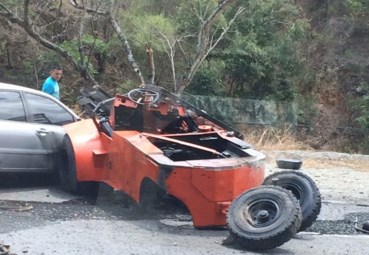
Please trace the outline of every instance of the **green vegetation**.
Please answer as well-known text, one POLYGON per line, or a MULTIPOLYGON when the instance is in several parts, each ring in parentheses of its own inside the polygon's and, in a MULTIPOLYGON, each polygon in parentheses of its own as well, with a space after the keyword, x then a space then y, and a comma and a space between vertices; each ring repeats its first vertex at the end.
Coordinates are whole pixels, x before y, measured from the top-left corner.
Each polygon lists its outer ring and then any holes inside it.
MULTIPOLYGON (((207 61, 195 76, 187 92, 203 94, 224 95, 257 99, 274 99, 284 101, 292 101, 299 90, 298 85, 303 82, 298 80, 299 72, 304 64, 302 51, 299 47, 307 39, 309 32, 309 26, 292 0, 267 0, 265 1, 239 1, 226 11, 225 15, 220 17, 212 31, 217 35, 226 22, 232 18, 237 8, 241 6, 245 7, 245 11, 237 18, 231 30, 220 44, 209 56, 207 61)), ((143 48, 148 44, 154 49, 158 75, 161 80, 165 79, 165 84, 170 83, 170 70, 167 41, 173 43, 180 38, 188 37, 180 46, 172 48, 177 54, 175 65, 178 78, 185 73, 190 61, 187 55, 191 55, 197 42, 194 36, 199 25, 199 21, 196 17, 196 10, 200 12, 206 10, 207 1, 201 0, 189 2, 185 1, 161 1, 168 5, 158 8, 158 4, 151 1, 137 1, 125 12, 122 20, 126 26, 130 38, 139 57, 144 59, 143 48), (172 8, 177 4, 178 8, 172 8)), ((218 4, 214 0, 211 5, 218 4)))
POLYGON ((367 15, 369 12, 369 4, 367 0, 345 0, 344 2, 351 12, 353 14, 356 16, 363 15, 367 15))
POLYGON ((62 84, 68 85, 62 91, 64 98, 75 98, 81 86, 91 86, 95 81, 112 93, 125 92, 143 82, 137 75, 142 74, 143 79, 174 91, 186 80, 199 55, 206 56, 195 70, 184 92, 198 95, 263 100, 272 100, 296 105, 297 123, 306 126, 325 125, 330 128, 329 123, 316 122, 320 115, 342 111, 334 125, 349 126, 355 128, 369 128, 369 82, 368 77, 369 55, 365 49, 369 40, 369 7, 368 0, 314 0, 310 1, 294 0, 265 0, 261 1, 235 0, 220 11, 209 27, 199 33, 207 17, 220 6, 222 1, 212 0, 137 0, 115 1, 114 17, 127 41, 123 41, 112 24, 107 12, 112 1, 84 1, 87 7, 102 13, 83 12, 83 8, 75 8, 67 1, 30 1, 29 12, 30 24, 41 37, 59 47, 59 51, 45 46, 29 34, 21 25, 12 23, 8 11, 23 19, 24 0, 5 0, 0 2, 0 79, 33 87, 45 80, 50 65, 59 61, 66 69, 62 84), (209 44, 202 53, 200 47, 199 35, 209 35, 209 44), (153 50, 154 70, 150 64, 149 50, 153 50), (131 65, 134 58, 138 66, 131 65))
POLYGON ((295 79, 304 65, 301 46, 306 39, 309 32, 307 20, 301 18, 301 14, 292 1, 266 0, 268 1, 243 1, 246 7, 245 13, 237 20, 236 27, 236 31, 228 36, 229 46, 219 53, 219 57, 223 58, 227 63, 226 71, 231 77, 233 86, 229 89, 228 93, 233 96, 238 96, 257 99, 273 99, 283 101, 290 101, 294 99, 294 95, 298 90, 299 81, 295 79))
MULTIPOLYGON (((218 45, 212 50, 195 75, 187 91, 202 94, 225 95, 256 99, 274 99, 282 101, 293 101, 296 93, 300 90, 298 86, 304 82, 298 81, 299 73, 305 64, 301 48, 309 33, 309 26, 299 10, 292 0, 278 0, 250 1, 236 1, 219 16, 210 28, 210 40, 214 40, 220 36, 224 28, 235 15, 238 8, 243 7, 244 11, 237 18, 218 45)), ((198 44, 198 30, 202 19, 218 6, 218 1, 200 0, 185 1, 181 0, 171 1, 167 0, 155 1, 143 0, 139 1, 126 1, 123 8, 119 9, 119 21, 132 47, 133 56, 141 67, 144 77, 149 77, 151 71, 147 65, 146 48, 150 47, 154 53, 156 80, 162 85, 174 91, 173 83, 180 83, 192 65, 198 44)), ((67 31, 61 29, 67 24, 65 19, 49 16, 35 18, 35 25, 43 27, 42 34, 53 43, 54 34, 61 35, 56 42, 79 65, 84 78, 83 68, 102 83, 107 64, 111 64, 114 70, 129 67, 121 59, 125 58, 126 51, 119 43, 104 17, 94 16, 89 17, 80 12, 70 12, 70 6, 65 13, 73 26, 67 31), (54 19, 55 25, 47 26, 48 19, 54 19)), ((22 5, 10 0, 7 6, 10 10, 20 10, 22 5)), ((54 58, 53 53, 45 52, 43 59, 54 58)), ((58 8, 57 1, 51 1, 48 8, 58 8)), ((39 6, 32 6, 30 13, 40 12, 39 6)), ((122 70, 126 74, 133 76, 132 70, 122 70)), ((114 87, 122 87, 121 82, 114 87)), ((62 5, 60 12, 64 10, 62 5)))

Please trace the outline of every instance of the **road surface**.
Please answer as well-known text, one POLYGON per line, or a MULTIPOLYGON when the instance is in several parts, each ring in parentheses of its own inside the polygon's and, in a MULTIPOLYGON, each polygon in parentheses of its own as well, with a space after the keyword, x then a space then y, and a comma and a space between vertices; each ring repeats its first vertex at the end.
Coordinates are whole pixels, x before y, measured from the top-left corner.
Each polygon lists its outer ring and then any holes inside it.
MULTIPOLYGON (((324 168, 312 166, 303 166, 302 170, 316 181, 322 194, 322 210, 317 222, 306 232, 301 232, 293 239, 278 248, 262 253, 247 252, 240 247, 228 246, 221 243, 229 232, 224 228, 213 230, 198 230, 193 228, 190 217, 180 208, 174 206, 153 210, 146 210, 134 204, 121 194, 112 191, 107 186, 101 185, 98 199, 94 201, 69 195, 43 178, 33 176, 16 178, 6 176, 1 178, 0 195, 0 244, 10 245, 11 252, 15 254, 47 255, 52 254, 86 255, 103 254, 115 255, 128 254, 282 254, 286 255, 331 254, 369 254, 369 235, 358 234, 353 229, 355 217, 361 222, 369 219, 369 203, 368 199, 369 189, 369 172, 345 167, 324 168)), ((270 161, 267 166, 267 174, 280 170, 270 161)))

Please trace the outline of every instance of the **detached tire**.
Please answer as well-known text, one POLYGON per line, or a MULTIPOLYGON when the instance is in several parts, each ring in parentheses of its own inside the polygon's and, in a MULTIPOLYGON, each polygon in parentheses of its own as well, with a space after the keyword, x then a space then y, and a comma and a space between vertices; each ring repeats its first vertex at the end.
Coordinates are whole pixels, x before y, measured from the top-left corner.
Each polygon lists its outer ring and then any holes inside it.
POLYGON ((255 251, 259 251, 271 249, 279 246, 290 240, 297 232, 301 223, 301 210, 297 200, 290 192, 282 188, 274 186, 262 186, 244 192, 233 201, 228 210, 227 217, 227 224, 231 235, 234 240, 248 250, 255 251))
POLYGON ((73 147, 69 137, 67 135, 63 141, 63 146, 59 158, 59 169, 58 169, 60 181, 61 188, 66 191, 75 195, 79 195, 91 197, 96 197, 98 190, 98 182, 83 182, 77 181, 76 165, 75 161, 75 157, 73 147))
POLYGON ((316 220, 320 212, 321 206, 321 196, 318 188, 315 182, 308 176, 300 172, 294 171, 284 171, 280 172, 277 172, 266 177, 264 181, 264 185, 276 185, 284 188, 292 192, 299 202, 301 208, 302 214, 302 223, 299 231, 303 231, 312 225, 316 220))

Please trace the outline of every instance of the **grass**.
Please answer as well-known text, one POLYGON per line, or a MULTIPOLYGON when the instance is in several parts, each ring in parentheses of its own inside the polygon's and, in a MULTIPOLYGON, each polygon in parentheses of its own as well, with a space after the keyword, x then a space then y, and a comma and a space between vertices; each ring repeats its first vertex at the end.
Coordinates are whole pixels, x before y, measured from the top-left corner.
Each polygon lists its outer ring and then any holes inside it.
POLYGON ((296 135, 292 131, 290 126, 285 126, 281 128, 270 127, 256 128, 247 128, 247 130, 241 130, 245 135, 245 140, 256 148, 260 150, 312 150, 312 148, 305 143, 296 139, 296 135))

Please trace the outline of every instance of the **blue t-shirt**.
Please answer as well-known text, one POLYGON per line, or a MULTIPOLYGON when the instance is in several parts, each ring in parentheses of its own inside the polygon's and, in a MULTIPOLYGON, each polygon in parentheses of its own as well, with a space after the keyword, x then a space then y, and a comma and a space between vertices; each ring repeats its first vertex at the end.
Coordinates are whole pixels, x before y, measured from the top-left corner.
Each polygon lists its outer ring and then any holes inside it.
POLYGON ((42 91, 53 96, 54 97, 59 100, 60 99, 60 95, 59 86, 58 82, 51 77, 48 77, 43 84, 42 89, 42 91))

